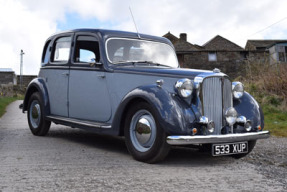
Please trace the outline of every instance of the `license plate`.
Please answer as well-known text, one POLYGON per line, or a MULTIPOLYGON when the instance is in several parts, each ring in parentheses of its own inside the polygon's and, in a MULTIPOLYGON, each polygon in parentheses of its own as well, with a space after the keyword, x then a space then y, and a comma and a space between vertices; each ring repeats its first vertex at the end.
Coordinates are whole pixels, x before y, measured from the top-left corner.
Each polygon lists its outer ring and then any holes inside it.
POLYGON ((248 142, 239 142, 235 143, 231 143, 217 144, 213 144, 212 147, 212 155, 215 156, 229 155, 236 154, 247 153, 248 151, 248 142))

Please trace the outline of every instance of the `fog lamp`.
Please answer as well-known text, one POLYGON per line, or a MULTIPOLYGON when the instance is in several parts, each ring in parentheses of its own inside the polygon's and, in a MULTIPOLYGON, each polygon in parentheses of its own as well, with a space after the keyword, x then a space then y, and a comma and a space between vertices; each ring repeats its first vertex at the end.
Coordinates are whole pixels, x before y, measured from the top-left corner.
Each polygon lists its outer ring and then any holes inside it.
POLYGON ((245 130, 249 132, 250 130, 251 132, 252 126, 251 121, 248 120, 245 124, 244 126, 245 130))
POLYGON ((231 107, 227 109, 225 113, 225 117, 227 122, 229 126, 231 126, 235 124, 237 119, 237 111, 232 107, 231 107))
POLYGON ((207 125, 207 130, 211 133, 213 133, 215 129, 215 123, 212 121, 210 121, 207 125))

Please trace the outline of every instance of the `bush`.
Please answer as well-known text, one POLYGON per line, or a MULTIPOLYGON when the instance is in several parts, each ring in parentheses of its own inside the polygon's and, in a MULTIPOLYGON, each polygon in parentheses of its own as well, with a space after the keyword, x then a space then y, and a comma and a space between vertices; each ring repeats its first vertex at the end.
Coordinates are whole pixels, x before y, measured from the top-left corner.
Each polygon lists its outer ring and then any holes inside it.
POLYGON ((270 104, 280 108, 282 110, 287 111, 287 64, 285 63, 270 64, 268 61, 263 62, 261 61, 252 61, 254 62, 247 61, 247 65, 246 76, 243 80, 246 90, 256 97, 260 103, 265 104, 270 104))

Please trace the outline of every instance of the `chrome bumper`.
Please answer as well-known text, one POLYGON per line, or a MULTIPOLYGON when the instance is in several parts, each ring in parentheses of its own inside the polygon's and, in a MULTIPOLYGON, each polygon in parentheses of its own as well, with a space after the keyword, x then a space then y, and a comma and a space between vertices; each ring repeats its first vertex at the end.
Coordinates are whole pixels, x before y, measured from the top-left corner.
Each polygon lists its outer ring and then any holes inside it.
POLYGON ((167 143, 171 145, 179 145, 198 144, 202 144, 221 143, 234 142, 247 141, 261 139, 265 139, 269 137, 270 136, 269 131, 263 131, 259 132, 246 133, 232 134, 220 135, 192 136, 168 136, 167 139, 167 143))

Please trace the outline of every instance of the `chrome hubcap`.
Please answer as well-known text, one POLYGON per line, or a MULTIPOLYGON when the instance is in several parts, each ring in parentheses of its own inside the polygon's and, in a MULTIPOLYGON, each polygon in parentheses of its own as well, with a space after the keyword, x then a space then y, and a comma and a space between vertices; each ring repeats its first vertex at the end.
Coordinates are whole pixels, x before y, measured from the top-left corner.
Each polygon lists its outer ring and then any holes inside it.
POLYGON ((34 100, 31 104, 29 112, 30 122, 33 128, 38 128, 40 123, 41 115, 41 111, 40 106, 38 102, 39 101, 34 100))
POLYGON ((130 134, 133 145, 136 149, 137 150, 141 152, 145 152, 149 150, 151 148, 154 143, 156 136, 156 126, 155 121, 151 113, 146 110, 139 110, 132 118, 130 126, 130 134))

